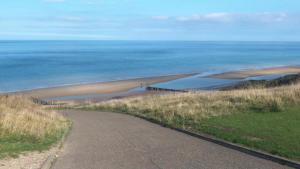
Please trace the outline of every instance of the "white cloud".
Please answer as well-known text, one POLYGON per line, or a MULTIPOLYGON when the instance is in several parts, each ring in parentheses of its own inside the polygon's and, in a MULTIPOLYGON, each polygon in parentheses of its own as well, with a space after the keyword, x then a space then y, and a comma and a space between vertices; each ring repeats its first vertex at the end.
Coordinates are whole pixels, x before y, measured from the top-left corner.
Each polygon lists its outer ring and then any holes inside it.
POLYGON ((54 3, 61 3, 66 1, 64 0, 44 0, 45 2, 54 3))
POLYGON ((171 30, 170 29, 162 28, 137 28, 133 29, 133 31, 140 32, 170 32, 171 30))
POLYGON ((59 18, 64 21, 71 22, 80 22, 85 21, 85 19, 81 17, 75 16, 66 16, 59 18))
POLYGON ((286 20, 286 18, 287 20, 289 16, 285 13, 275 13, 263 12, 265 13, 261 13, 255 14, 252 18, 252 19, 256 19, 262 22, 281 22, 286 20))
POLYGON ((227 13, 209 13, 205 14, 196 14, 189 16, 180 16, 176 18, 176 20, 181 21, 214 21, 223 22, 227 22, 232 20, 232 18, 231 14, 227 13))
POLYGON ((152 19, 157 20, 167 20, 171 17, 167 16, 153 16, 152 19))
POLYGON ((175 17, 175 20, 183 22, 193 21, 196 22, 245 22, 260 22, 264 23, 277 22, 282 22, 288 19, 289 18, 288 14, 284 13, 271 13, 267 12, 259 13, 223 13, 219 12, 221 13, 216 13, 196 14, 188 16, 179 16, 175 17))
POLYGON ((21 32, 23 33, 17 32, 0 32, 0 35, 4 36, 8 35, 12 35, 20 37, 24 37, 37 38, 41 37, 44 38, 46 37, 48 39, 56 38, 61 39, 59 38, 66 39, 77 39, 75 38, 84 39, 112 39, 115 37, 110 35, 96 34, 88 34, 80 33, 76 34, 66 33, 60 33, 42 32, 21 32))

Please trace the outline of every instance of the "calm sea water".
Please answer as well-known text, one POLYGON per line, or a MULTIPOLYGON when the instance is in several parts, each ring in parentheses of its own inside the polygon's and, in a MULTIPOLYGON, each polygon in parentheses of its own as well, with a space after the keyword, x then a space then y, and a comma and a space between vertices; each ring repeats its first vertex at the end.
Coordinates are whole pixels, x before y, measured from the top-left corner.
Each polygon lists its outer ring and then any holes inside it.
POLYGON ((201 75, 231 70, 246 68, 255 68, 288 65, 300 65, 300 42, 193 42, 149 41, 0 41, 0 92, 24 90, 45 87, 105 81, 125 79, 148 76, 153 76, 170 74, 199 72, 201 77, 201 75))

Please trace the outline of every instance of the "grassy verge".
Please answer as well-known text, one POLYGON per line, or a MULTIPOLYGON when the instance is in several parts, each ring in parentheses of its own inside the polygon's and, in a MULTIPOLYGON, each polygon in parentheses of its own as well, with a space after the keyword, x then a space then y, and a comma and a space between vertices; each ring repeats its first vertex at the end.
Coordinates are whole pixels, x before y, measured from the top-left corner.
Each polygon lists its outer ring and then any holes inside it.
POLYGON ((0 96, 0 158, 12 157, 16 157, 21 154, 30 151, 41 151, 49 149, 52 145, 58 142, 68 130, 70 126, 70 122, 62 116, 55 112, 54 111, 46 110, 41 106, 35 103, 29 98, 21 96, 0 96))
POLYGON ((106 110, 125 113, 154 120, 173 127, 181 128, 195 132, 207 133, 229 141, 265 151, 274 154, 300 161, 300 106, 300 85, 287 86, 269 89, 256 89, 225 91, 215 91, 164 95, 121 99, 123 100, 116 100, 95 104, 91 103, 72 107, 77 108, 95 110, 106 110))
POLYGON ((232 115, 215 117, 207 119, 204 119, 193 127, 199 131, 207 133, 231 142, 236 143, 242 144, 252 148, 263 150, 270 153, 281 156, 300 161, 300 106, 294 106, 279 112, 262 112, 256 111, 233 114, 232 115))

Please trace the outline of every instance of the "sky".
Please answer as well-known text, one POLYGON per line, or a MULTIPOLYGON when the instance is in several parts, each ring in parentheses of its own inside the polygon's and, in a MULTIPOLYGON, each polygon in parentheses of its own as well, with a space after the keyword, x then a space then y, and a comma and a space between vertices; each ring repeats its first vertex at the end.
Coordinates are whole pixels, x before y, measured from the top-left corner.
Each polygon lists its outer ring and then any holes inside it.
POLYGON ((300 41, 300 0, 6 0, 0 3, 0 39, 3 40, 187 40, 210 41, 224 40, 237 41, 300 41))

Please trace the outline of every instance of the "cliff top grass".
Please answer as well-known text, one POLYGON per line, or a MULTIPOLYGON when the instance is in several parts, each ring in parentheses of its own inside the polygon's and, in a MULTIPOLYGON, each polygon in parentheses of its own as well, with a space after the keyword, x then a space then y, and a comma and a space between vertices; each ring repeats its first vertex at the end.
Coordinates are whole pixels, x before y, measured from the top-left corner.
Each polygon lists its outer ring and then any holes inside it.
POLYGON ((33 99, 19 95, 0 95, 0 158, 9 157, 15 157, 21 153, 29 151, 40 151, 48 149, 62 137, 68 129, 70 124, 66 118, 59 114, 54 111, 44 109, 42 106, 34 102, 33 99))

